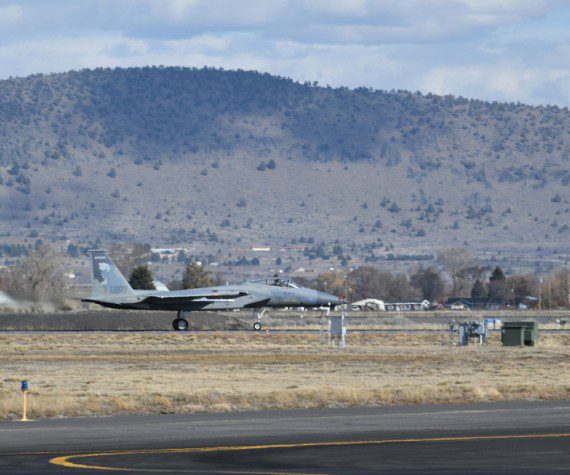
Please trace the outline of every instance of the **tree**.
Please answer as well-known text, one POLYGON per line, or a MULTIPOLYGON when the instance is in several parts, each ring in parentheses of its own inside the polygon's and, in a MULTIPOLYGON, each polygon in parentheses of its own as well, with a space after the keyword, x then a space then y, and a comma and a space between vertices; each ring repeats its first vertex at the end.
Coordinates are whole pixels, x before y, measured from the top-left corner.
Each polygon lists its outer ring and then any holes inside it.
MULTIPOLYGON (((469 266, 459 270, 456 275, 456 281, 457 287, 462 295, 466 295, 472 292, 474 286, 477 280, 483 282, 485 274, 488 272, 489 268, 485 266, 473 265, 469 266)), ((486 290, 483 291, 486 293, 486 290)))
POLYGON ((209 273, 201 266, 194 262, 190 262, 186 267, 182 279, 182 288, 187 289, 203 287, 207 287, 211 285, 211 279, 209 273))
POLYGON ((177 256, 177 262, 182 263, 186 262, 187 258, 186 252, 184 250, 180 250, 177 256))
POLYGON ((422 298, 432 302, 436 301, 444 295, 444 284, 438 272, 432 268, 428 268, 424 270, 419 270, 410 277, 411 285, 420 292, 421 292, 422 298))
POLYGON ((8 289, 12 295, 30 298, 38 298, 45 295, 54 295, 59 294, 64 290, 63 271, 61 267, 61 256, 56 253, 53 248, 46 245, 40 245, 39 247, 20 260, 19 264, 13 267, 10 271, 8 277, 8 289))
POLYGON ((134 268, 131 274, 129 279, 129 283, 133 289, 150 290, 155 290, 155 286, 153 282, 153 278, 152 273, 149 267, 145 265, 139 265, 134 268))
POLYGON ((487 295, 487 290, 485 287, 484 283, 479 279, 477 279, 474 284, 471 291, 471 298, 475 300, 484 299, 487 295))
POLYGON ((310 285, 317 290, 319 290, 335 295, 343 295, 345 286, 345 278, 343 273, 339 271, 332 271, 318 275, 314 282, 310 285))
POLYGON ((497 265, 491 274, 487 287, 489 298, 495 301, 499 302, 504 303, 509 300, 509 291, 505 275, 501 268, 497 265))
POLYGON ((219 272, 216 272, 214 276, 211 280, 211 281, 210 285, 215 286, 220 286, 227 282, 224 278, 223 274, 222 273, 218 271, 219 272))
POLYGON ((490 283, 491 282, 498 281, 505 281, 506 279, 505 275, 501 268, 498 266, 496 266, 489 278, 490 283))
POLYGON ((392 274, 388 272, 383 272, 369 266, 362 266, 349 273, 349 289, 351 301, 355 301, 365 298, 375 298, 389 301, 392 300, 399 301, 417 298, 418 294, 411 286, 407 276, 403 274, 392 274))
POLYGON ((543 281, 541 292, 542 298, 542 308, 547 308, 554 309, 563 307, 570 308, 570 272, 566 269, 560 269, 551 272, 543 281))
POLYGON ((506 280, 507 288, 510 294, 510 299, 516 307, 517 306, 524 301, 526 297, 531 296, 538 297, 538 279, 532 275, 511 275, 506 280))
POLYGON ((396 201, 395 203, 394 201, 388 209, 391 213, 397 213, 401 211, 401 208, 397 205, 396 201))
POLYGON ((127 247, 117 244, 112 245, 110 249, 114 262, 123 275, 130 275, 134 268, 149 261, 151 252, 150 251, 150 245, 146 244, 137 244, 127 247))
POLYGON ((67 251, 69 255, 73 258, 79 258, 79 250, 78 246, 72 243, 71 242, 68 246, 67 251))
POLYGON ((465 276, 461 271, 469 267, 473 267, 476 262, 476 260, 470 252, 462 248, 449 248, 440 252, 437 257, 437 261, 442 265, 443 265, 451 277, 453 283, 452 294, 456 296, 469 293, 471 287, 470 282, 466 281, 465 276))

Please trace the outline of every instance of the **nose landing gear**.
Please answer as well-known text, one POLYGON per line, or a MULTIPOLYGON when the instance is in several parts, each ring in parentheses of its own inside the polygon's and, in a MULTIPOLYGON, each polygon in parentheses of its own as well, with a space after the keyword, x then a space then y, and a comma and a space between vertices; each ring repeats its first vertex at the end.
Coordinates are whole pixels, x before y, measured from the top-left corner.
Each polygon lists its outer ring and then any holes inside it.
POLYGON ((189 325, 188 321, 184 318, 188 312, 180 311, 177 312, 177 317, 173 322, 173 327, 175 331, 185 331, 188 329, 189 325))

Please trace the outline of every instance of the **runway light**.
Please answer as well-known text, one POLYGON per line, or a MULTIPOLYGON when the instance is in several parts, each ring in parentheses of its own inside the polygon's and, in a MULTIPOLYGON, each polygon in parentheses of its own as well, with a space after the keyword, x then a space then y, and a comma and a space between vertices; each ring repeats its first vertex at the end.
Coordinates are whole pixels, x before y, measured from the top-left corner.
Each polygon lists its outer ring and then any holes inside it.
POLYGON ((21 421, 26 422, 24 421, 28 421, 27 416, 27 400, 28 384, 27 380, 22 380, 21 383, 21 389, 23 396, 23 409, 21 421))

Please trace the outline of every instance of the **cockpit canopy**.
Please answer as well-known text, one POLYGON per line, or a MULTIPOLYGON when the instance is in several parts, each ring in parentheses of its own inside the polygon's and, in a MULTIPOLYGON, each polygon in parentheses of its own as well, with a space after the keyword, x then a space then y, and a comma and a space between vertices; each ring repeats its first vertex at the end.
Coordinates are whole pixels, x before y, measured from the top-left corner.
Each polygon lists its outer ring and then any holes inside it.
POLYGON ((262 285, 266 285, 280 287, 297 288, 301 288, 301 286, 290 279, 281 277, 269 277, 262 279, 258 279, 250 282, 250 283, 262 285))

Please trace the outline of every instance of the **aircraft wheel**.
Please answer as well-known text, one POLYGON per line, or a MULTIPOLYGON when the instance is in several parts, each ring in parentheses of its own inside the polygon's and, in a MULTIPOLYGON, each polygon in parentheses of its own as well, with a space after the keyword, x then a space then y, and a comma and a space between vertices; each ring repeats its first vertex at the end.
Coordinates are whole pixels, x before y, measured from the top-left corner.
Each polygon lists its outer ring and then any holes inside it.
POLYGON ((179 331, 186 331, 188 328, 188 321, 182 318, 178 318, 173 321, 173 326, 174 330, 179 331))
POLYGON ((260 331, 262 327, 260 322, 254 322, 253 326, 253 330, 256 331, 260 331))

